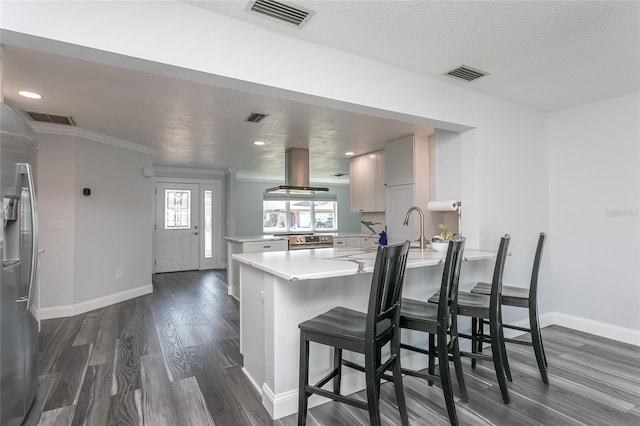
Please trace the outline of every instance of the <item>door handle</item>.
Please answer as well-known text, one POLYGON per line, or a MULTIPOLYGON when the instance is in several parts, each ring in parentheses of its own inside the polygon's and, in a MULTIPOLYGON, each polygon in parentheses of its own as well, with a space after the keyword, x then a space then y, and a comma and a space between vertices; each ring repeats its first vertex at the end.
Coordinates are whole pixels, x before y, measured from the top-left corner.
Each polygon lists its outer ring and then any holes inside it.
POLYGON ((13 259, 11 260, 3 261, 2 264, 5 269, 11 269, 20 265, 21 263, 21 259, 13 259))
POLYGON ((18 310, 27 310, 29 306, 29 300, 25 295, 24 297, 20 297, 20 298, 16 300, 16 302, 18 305, 18 310))
POLYGON ((26 177, 29 193, 30 200, 31 232, 32 239, 31 250, 32 248, 30 270, 26 304, 26 309, 29 310, 33 302, 33 291, 35 286, 36 280, 38 256, 38 241, 39 233, 37 217, 37 206, 35 188, 35 184, 32 171, 32 166, 28 163, 18 163, 18 172, 26 177))
POLYGON ((194 235, 198 235, 198 234, 197 230, 196 232, 191 233, 194 235))

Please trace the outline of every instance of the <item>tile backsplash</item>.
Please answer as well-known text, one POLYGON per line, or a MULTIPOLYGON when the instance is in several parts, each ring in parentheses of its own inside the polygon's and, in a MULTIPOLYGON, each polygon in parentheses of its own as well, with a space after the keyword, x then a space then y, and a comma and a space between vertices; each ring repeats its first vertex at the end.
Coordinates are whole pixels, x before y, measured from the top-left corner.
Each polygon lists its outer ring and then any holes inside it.
MULTIPOLYGON (((362 212, 361 215, 361 221, 367 221, 377 223, 371 227, 376 230, 378 234, 384 230, 385 230, 385 212, 362 212)), ((369 234, 372 232, 363 225, 361 225, 361 232, 364 234, 369 234)))

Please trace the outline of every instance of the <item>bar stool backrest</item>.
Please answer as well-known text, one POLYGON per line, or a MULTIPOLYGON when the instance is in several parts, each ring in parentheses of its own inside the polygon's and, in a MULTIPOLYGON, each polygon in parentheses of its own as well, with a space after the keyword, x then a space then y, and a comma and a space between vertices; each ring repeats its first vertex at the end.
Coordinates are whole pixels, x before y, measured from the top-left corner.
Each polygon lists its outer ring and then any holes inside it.
POLYGON ((365 336, 365 340, 370 342, 376 339, 383 330, 378 330, 378 326, 385 320, 390 320, 392 326, 399 326, 400 301, 410 243, 407 241, 399 244, 386 246, 378 246, 369 299, 365 336))
POLYGON ((529 293, 529 300, 531 305, 536 306, 538 279, 541 260, 546 239, 546 234, 541 232, 539 238, 533 264, 530 284, 529 293))
POLYGON ((503 274, 510 241, 510 234, 506 234, 501 239, 495 264, 491 287, 490 302, 490 312, 500 312, 500 301, 502 293, 502 288, 503 274))
POLYGON ((457 328, 455 318, 457 311, 458 288, 461 266, 463 259, 463 253, 466 240, 465 237, 457 240, 453 240, 449 242, 447 253, 445 260, 439 296, 438 306, 437 321, 438 327, 442 326, 444 330, 448 330, 452 327, 457 328))

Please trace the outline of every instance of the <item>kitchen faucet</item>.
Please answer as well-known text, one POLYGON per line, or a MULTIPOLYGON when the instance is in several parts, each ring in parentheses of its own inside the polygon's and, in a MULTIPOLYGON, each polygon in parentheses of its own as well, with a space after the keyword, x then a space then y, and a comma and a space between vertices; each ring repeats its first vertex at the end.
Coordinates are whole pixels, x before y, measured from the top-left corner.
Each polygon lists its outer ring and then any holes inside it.
POLYGON ((361 223, 372 232, 372 236, 375 236, 378 232, 371 226, 376 225, 381 224, 381 223, 369 221, 362 221, 361 219, 361 223))
POLYGON ((420 218, 420 239, 419 237, 420 245, 420 249, 423 250, 426 248, 427 241, 426 241, 424 233, 424 215, 423 211, 419 207, 413 206, 407 211, 405 219, 403 225, 408 227, 410 215, 412 211, 418 211, 420 218))

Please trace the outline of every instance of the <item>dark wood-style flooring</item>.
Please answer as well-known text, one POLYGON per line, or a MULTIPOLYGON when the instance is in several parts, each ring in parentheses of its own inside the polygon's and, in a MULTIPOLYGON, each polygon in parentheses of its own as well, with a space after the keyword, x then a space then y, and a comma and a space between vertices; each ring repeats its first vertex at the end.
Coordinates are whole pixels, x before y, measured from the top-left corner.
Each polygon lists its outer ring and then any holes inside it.
MULTIPOLYGON (((225 271, 164 273, 154 276, 154 293, 74 317, 43 321, 40 337, 40 388, 26 425, 224 425, 296 425, 296 414, 274 422, 262 406, 258 394, 241 371, 242 357, 239 352, 239 309, 237 301, 227 296, 225 271)), ((471 370, 468 359, 464 361, 470 403, 457 403, 460 422, 464 425, 640 425, 640 348, 556 326, 544 328, 543 333, 549 364, 550 386, 544 386, 539 376, 531 348, 514 345, 507 346, 514 380, 510 387, 512 406, 502 405, 491 364, 481 362, 476 370, 471 370)), ((416 378, 405 377, 405 390, 411 425, 448 425, 441 389, 416 378)), ((368 413, 342 404, 328 403, 309 410, 308 425, 368 425, 368 413)), ((384 424, 393 425, 400 423, 391 384, 382 384, 381 399, 384 424)))

